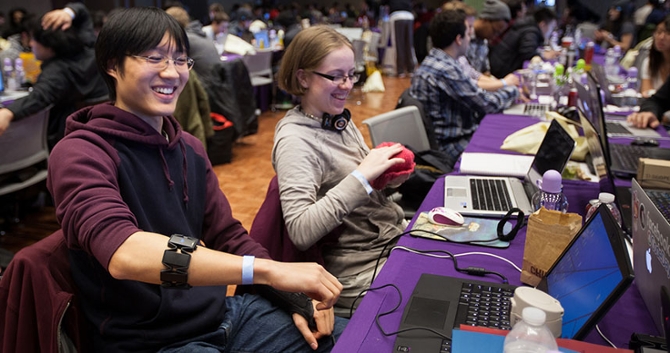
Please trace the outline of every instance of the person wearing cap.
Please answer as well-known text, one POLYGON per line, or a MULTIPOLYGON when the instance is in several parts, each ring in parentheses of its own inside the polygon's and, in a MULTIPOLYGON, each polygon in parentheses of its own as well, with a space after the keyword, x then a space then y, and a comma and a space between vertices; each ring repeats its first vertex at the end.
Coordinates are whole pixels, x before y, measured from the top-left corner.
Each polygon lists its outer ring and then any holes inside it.
POLYGON ((523 67, 523 63, 530 60, 535 56, 539 56, 545 60, 553 59, 559 54, 555 51, 545 51, 541 50, 545 40, 551 33, 555 27, 557 22, 557 17, 554 11, 548 8, 541 7, 536 10, 532 16, 517 20, 502 39, 500 43, 496 46, 491 48, 489 55, 491 67, 491 74, 497 77, 503 77, 523 67))
POLYGON ((474 24, 475 37, 472 38, 466 56, 471 65, 478 71, 484 74, 488 74, 491 70, 489 60, 489 46, 488 41, 499 35, 507 28, 507 24, 511 19, 511 13, 509 8, 506 4, 499 0, 486 0, 480 13, 474 24))
POLYGON ((470 39, 471 29, 465 12, 460 10, 443 10, 434 17, 429 28, 429 34, 434 46, 414 74, 409 91, 410 96, 418 100, 423 106, 425 114, 432 121, 439 149, 450 157, 449 164, 453 166, 477 129, 482 118, 487 114, 499 112, 508 107, 519 97, 519 89, 511 85, 498 89, 494 92, 487 91, 477 86, 477 82, 465 74, 457 58, 466 53, 470 39))

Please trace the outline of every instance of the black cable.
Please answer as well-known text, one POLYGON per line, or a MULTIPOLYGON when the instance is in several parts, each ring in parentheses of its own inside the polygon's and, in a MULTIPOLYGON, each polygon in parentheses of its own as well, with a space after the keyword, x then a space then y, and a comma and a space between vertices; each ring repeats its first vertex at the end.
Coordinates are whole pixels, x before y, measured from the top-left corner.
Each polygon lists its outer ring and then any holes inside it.
POLYGON ((443 334, 431 328, 425 327, 412 327, 399 330, 392 332, 386 332, 381 325, 380 318, 384 316, 389 315, 395 312, 400 306, 402 302, 402 295, 400 289, 396 285, 392 284, 386 284, 379 287, 374 288, 370 288, 365 291, 372 291, 382 289, 388 287, 394 288, 397 292, 399 299, 396 305, 391 309, 385 312, 379 313, 375 318, 375 322, 381 332, 385 336, 389 336, 396 335, 400 333, 411 331, 418 330, 428 331, 444 339, 452 340, 450 338, 443 334))

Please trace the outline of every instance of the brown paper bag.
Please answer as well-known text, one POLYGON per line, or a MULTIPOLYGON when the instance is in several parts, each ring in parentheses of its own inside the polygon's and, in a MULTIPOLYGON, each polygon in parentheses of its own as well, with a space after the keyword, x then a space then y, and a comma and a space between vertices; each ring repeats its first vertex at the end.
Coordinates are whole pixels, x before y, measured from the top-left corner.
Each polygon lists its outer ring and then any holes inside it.
POLYGON ((521 282, 525 283, 532 286, 536 286, 561 254, 569 243, 582 227, 582 218, 579 214, 573 213, 562 213, 558 211, 548 210, 543 207, 541 209, 530 215, 528 221, 521 277, 521 282))

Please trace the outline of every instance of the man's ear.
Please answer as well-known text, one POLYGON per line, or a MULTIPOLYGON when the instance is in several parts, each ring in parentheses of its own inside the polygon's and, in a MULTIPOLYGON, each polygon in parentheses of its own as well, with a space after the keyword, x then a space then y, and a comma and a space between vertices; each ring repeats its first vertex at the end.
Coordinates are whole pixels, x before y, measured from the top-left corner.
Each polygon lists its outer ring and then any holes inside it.
POLYGON ((455 43, 460 46, 462 44, 463 36, 460 34, 458 34, 454 40, 454 44, 455 43))
POLYGON ((120 75, 119 65, 118 65, 116 60, 110 60, 107 65, 107 69, 106 70, 107 74, 108 74, 117 80, 120 75))

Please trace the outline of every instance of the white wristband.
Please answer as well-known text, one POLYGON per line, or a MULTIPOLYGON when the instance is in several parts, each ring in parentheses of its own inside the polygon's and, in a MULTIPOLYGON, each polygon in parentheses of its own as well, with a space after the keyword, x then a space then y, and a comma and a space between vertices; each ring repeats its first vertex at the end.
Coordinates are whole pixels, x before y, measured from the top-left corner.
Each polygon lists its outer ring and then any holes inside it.
POLYGON ((243 256, 242 273, 242 285, 249 285, 253 284, 254 270, 254 263, 255 257, 250 255, 243 256))
POLYGON ((72 20, 74 20, 76 14, 75 13, 71 8, 66 7, 62 9, 64 10, 62 11, 64 11, 69 14, 72 20))
POLYGON ((359 180, 364 187, 368 195, 372 193, 373 189, 370 184, 368 180, 363 176, 361 172, 355 169, 355 170, 350 173, 355 177, 355 178, 359 180))
POLYGON ((502 81, 503 87, 505 87, 507 86, 507 84, 504 78, 500 79, 501 83, 502 81))

